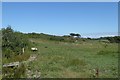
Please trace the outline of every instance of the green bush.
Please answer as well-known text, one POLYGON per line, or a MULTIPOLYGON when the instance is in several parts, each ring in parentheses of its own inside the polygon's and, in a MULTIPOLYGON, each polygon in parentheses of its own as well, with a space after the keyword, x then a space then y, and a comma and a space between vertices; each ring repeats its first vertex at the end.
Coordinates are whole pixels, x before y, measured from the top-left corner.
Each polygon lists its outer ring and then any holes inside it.
POLYGON ((2 31, 2 46, 3 58, 11 58, 15 56, 23 54, 22 53, 22 48, 26 48, 25 49, 31 46, 31 44, 27 38, 24 34, 19 32, 15 32, 9 25, 7 28, 3 28, 2 31))

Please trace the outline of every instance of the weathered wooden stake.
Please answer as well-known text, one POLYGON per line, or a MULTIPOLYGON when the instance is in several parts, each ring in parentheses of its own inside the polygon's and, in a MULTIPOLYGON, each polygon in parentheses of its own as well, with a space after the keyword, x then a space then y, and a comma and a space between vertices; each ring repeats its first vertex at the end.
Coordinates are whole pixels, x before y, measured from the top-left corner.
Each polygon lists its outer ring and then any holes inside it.
POLYGON ((22 48, 22 51, 24 55, 24 48, 22 48))

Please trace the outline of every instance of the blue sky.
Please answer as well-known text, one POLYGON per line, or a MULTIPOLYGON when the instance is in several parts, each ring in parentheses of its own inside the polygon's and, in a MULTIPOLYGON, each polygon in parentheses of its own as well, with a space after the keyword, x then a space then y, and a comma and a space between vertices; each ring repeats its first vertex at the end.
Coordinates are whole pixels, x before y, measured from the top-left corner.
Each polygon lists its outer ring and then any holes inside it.
POLYGON ((75 2, 77 3, 71 2, 30 2, 3 2, 2 5, 2 26, 5 27, 8 25, 11 25, 13 29, 22 32, 34 32, 50 34, 57 35, 66 35, 72 32, 76 33, 80 33, 82 36, 93 37, 104 36, 109 34, 112 35, 116 35, 114 34, 118 32, 118 3, 116 2, 75 2))

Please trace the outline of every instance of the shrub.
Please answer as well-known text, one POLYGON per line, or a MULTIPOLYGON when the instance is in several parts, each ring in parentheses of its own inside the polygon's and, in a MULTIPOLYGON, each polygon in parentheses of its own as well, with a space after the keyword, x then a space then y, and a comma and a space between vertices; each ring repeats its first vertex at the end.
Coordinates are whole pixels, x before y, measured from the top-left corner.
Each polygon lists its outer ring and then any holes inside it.
POLYGON ((2 30, 2 34, 3 32, 2 37, 2 46, 3 58, 13 58, 15 56, 23 54, 22 53, 22 48, 25 48, 30 47, 31 44, 27 38, 23 33, 17 32, 15 32, 10 26, 6 28, 3 28, 2 30))

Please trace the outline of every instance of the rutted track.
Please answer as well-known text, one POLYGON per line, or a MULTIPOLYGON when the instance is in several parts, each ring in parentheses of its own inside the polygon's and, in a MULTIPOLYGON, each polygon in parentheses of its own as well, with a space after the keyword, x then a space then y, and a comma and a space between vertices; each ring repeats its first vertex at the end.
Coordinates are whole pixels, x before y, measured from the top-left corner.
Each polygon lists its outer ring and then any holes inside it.
MULTIPOLYGON (((41 72, 40 72, 36 70, 35 72, 33 71, 32 70, 32 69, 27 68, 29 67, 29 63, 35 60, 36 60, 37 55, 34 54, 30 56, 28 60, 20 62, 13 62, 6 64, 3 65, 3 67, 9 67, 13 66, 16 67, 14 66, 19 67, 22 65, 20 64, 24 64, 26 67, 26 78, 40 78, 41 72)), ((7 75, 6 73, 5 75, 7 75)))
POLYGON ((31 55, 29 59, 26 61, 21 62, 26 65, 27 69, 26 67, 26 74, 27 78, 40 78, 41 72, 37 71, 37 69, 34 73, 32 70, 28 69, 29 65, 28 66, 29 62, 35 61, 33 60, 36 60, 37 55, 31 55))

